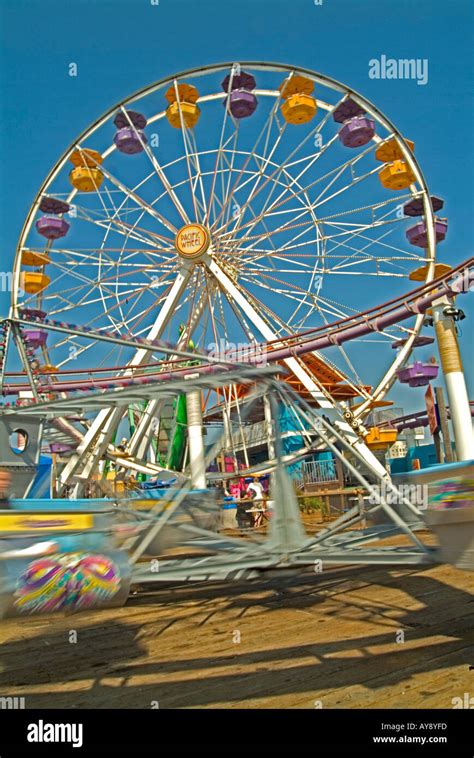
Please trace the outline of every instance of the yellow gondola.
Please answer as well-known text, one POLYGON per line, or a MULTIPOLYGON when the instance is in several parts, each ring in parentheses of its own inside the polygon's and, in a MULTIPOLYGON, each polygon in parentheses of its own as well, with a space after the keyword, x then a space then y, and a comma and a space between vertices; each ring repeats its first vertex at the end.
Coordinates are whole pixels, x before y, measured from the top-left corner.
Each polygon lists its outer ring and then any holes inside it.
POLYGON ((77 149, 71 154, 69 159, 75 167, 70 173, 69 178, 72 185, 78 190, 82 192, 92 192, 100 187, 104 178, 103 174, 97 164, 103 163, 103 156, 97 151, 88 148, 81 150, 77 149))
POLYGON ((35 294, 42 291, 47 288, 51 281, 49 277, 42 273, 38 272, 23 272, 21 278, 21 286, 24 291, 29 294, 35 294))
POLYGON ((300 124, 309 122, 313 118, 317 111, 317 106, 315 98, 304 94, 295 94, 287 98, 281 107, 281 112, 285 120, 291 124, 300 124))
MULTIPOLYGON (((389 162, 397 160, 403 160, 404 156, 395 138, 390 138, 390 139, 380 143, 375 152, 375 158, 382 162, 389 162)), ((404 141, 412 153, 414 150, 414 142, 408 140, 404 141)))
POLYGON ((405 189, 415 182, 415 177, 412 171, 406 162, 401 160, 396 160, 384 166, 379 173, 379 178, 383 186, 388 189, 396 190, 405 189))
POLYGON ((365 438, 365 442, 371 450, 384 450, 396 442, 398 433, 396 429, 381 429, 378 427, 370 427, 365 438))
POLYGON ((166 111, 166 116, 171 126, 175 128, 181 128, 181 121, 187 128, 193 128, 199 120, 200 114, 200 109, 197 104, 197 100, 199 96, 198 90, 192 85, 181 83, 176 86, 172 85, 167 91, 165 96, 170 104, 166 111))
POLYGON ((317 112, 317 104, 316 100, 311 94, 314 88, 314 82, 306 77, 297 75, 284 80, 280 87, 281 96, 284 101, 281 106, 281 112, 283 117, 287 123, 294 124, 300 124, 309 122, 317 112))
MULTIPOLYGON (((414 270, 410 273, 408 278, 412 281, 418 281, 425 282, 427 277, 429 267, 427 266, 423 266, 414 270)), ((435 279, 442 276, 452 270, 452 268, 450 265, 442 263, 436 263, 434 269, 434 277, 435 279)))
POLYGON ((82 192, 91 192, 100 187, 104 177, 102 173, 98 168, 82 167, 77 167, 71 171, 69 176, 71 184, 77 189, 82 192))
POLYGON ((70 155, 69 159, 74 166, 79 167, 87 166, 88 167, 95 167, 103 162, 103 158, 100 152, 86 148, 81 150, 77 149, 70 155))
POLYGON ((46 265, 51 262, 49 256, 45 253, 35 252, 28 250, 23 250, 21 256, 21 261, 23 265, 33 266, 38 267, 46 265))

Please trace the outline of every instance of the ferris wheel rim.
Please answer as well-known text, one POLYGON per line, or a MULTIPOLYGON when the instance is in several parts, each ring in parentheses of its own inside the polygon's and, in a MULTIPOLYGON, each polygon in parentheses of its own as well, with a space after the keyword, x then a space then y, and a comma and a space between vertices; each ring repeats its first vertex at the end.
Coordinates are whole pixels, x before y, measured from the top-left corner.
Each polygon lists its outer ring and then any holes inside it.
MULTIPOLYGON (((303 67, 284 63, 249 61, 242 61, 239 65, 254 70, 275 71, 285 73, 290 72, 305 75, 314 81, 353 99, 364 107, 367 113, 374 117, 395 137, 406 160, 412 170, 421 189, 417 194, 422 196, 424 207, 424 214, 427 221, 428 246, 425 252, 427 263, 426 283, 434 278, 436 248, 433 227, 434 214, 429 201, 429 189, 416 159, 397 128, 372 102, 352 88, 328 76, 303 67)), ((188 69, 160 79, 136 91, 106 111, 82 132, 62 154, 45 179, 37 193, 26 219, 21 233, 15 257, 11 312, 16 316, 18 311, 18 287, 21 264, 21 253, 30 230, 42 195, 63 167, 69 156, 76 146, 86 140, 98 129, 118 110, 184 77, 198 77, 232 68, 234 62, 223 62, 188 69)), ((422 326, 422 318, 417 318, 405 345, 374 391, 377 397, 384 396, 396 378, 396 368, 405 361, 422 326)), ((77 190, 73 190, 70 197, 74 197, 77 190)))
MULTIPOLYGON (((202 76, 231 68, 236 65, 235 62, 222 62, 191 68, 157 80, 141 88, 103 112, 101 116, 85 128, 63 152, 43 181, 34 199, 24 223, 17 246, 15 262, 21 252, 22 244, 31 225, 32 218, 38 207, 40 198, 51 181, 62 167, 77 144, 92 134, 101 126, 119 109, 173 82, 186 76, 202 76)), ((354 89, 333 78, 305 67, 277 62, 247 61, 239 61, 239 66, 252 68, 256 70, 271 70, 286 73, 292 71, 309 77, 314 81, 330 87, 355 99, 365 106, 369 106, 367 112, 374 116, 389 129, 400 142, 406 159, 412 168, 416 169, 425 200, 429 190, 420 168, 412 152, 408 149, 405 140, 395 125, 371 101, 354 89)), ((432 211, 429 201, 424 210, 432 211)), ((430 271, 428 271, 426 281, 430 281, 430 271)), ((433 220, 428 213, 428 220, 433 220)), ((12 301, 12 309, 16 306, 12 301)))

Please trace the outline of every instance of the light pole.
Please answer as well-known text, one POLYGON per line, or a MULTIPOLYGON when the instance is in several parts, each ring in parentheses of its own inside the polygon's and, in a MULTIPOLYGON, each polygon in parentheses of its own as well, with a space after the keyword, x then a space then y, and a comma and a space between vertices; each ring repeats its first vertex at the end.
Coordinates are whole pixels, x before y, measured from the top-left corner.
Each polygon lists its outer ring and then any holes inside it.
POLYGON ((442 368, 445 380, 451 419, 453 428, 456 451, 458 461, 474 460, 474 440, 469 402, 455 325, 455 317, 459 318, 460 313, 446 295, 434 302, 432 307, 434 325, 442 368))

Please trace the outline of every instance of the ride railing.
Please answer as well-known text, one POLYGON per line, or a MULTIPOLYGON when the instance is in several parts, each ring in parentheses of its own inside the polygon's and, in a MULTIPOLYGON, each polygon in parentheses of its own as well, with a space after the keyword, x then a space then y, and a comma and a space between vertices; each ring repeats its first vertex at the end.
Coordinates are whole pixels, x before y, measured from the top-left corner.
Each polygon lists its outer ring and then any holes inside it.
POLYGON ((267 442, 268 436, 266 425, 264 421, 260 421, 253 424, 241 425, 240 428, 232 432, 232 445, 235 451, 241 450, 245 444, 246 447, 254 447, 265 444, 267 442))
POLYGON ((307 484, 334 484, 339 482, 338 473, 335 464, 333 460, 320 460, 318 461, 304 461, 301 465, 301 474, 295 482, 298 489, 302 490, 307 484))
MULTIPOLYGON (((261 421, 251 424, 241 425, 239 429, 232 431, 232 446, 235 452, 242 450, 244 446, 247 448, 257 447, 268 443, 268 433, 267 426, 265 421, 261 421)), ((280 435, 283 440, 293 436, 301 436, 300 431, 287 430, 280 435)))

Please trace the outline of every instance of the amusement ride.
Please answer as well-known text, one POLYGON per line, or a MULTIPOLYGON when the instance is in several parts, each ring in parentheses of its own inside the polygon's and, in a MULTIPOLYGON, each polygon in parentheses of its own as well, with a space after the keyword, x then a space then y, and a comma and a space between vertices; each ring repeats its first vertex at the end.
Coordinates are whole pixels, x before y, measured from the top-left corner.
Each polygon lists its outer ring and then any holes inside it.
MULTIPOLYGON (((15 450, 2 464, 32 471, 42 450, 55 457, 54 491, 57 507, 85 508, 88 499, 119 523, 123 539, 109 551, 126 582, 231 576, 315 563, 420 563, 436 559, 415 533, 424 522, 420 510, 402 496, 398 512, 380 491, 395 491, 384 454, 397 437, 396 426, 374 423, 374 411, 393 405, 387 397, 395 381, 413 387, 428 386, 441 368, 429 352, 437 341, 447 392, 458 463, 474 459, 471 413, 457 340, 457 323, 463 316, 456 299, 471 289, 472 259, 454 268, 438 260, 448 229, 443 200, 430 192, 416 158, 416 147, 374 104, 347 86, 319 73, 290 65, 250 62, 209 65, 162 79, 128 97, 102 115, 65 150, 40 187, 24 223, 15 257, 10 315, 2 323, 0 354, 3 405, 0 415, 5 440, 15 437, 15 450), (363 490, 373 494, 387 521, 359 529, 367 514, 356 504, 313 538, 304 532, 290 474, 303 460, 323 450, 330 451, 363 490), (184 518, 185 504, 212 499, 212 483, 264 472, 272 475, 274 512, 266 535, 244 540, 209 528, 210 521, 184 518), (158 535, 181 529, 199 557, 161 561, 159 574, 152 573, 142 556, 159 554, 165 543, 158 535), (160 481, 162 496, 149 499, 147 512, 129 512, 160 481), (252 455, 252 428, 263 429, 264 454, 252 455), (380 542, 396 534, 405 536, 408 544, 389 546, 380 542), (105 485, 114 480, 113 496, 105 485)), ((27 558, 11 559, 8 589, 27 558)), ((32 475, 19 496, 27 502, 32 475)), ((114 525, 103 532, 118 540, 114 525)))

